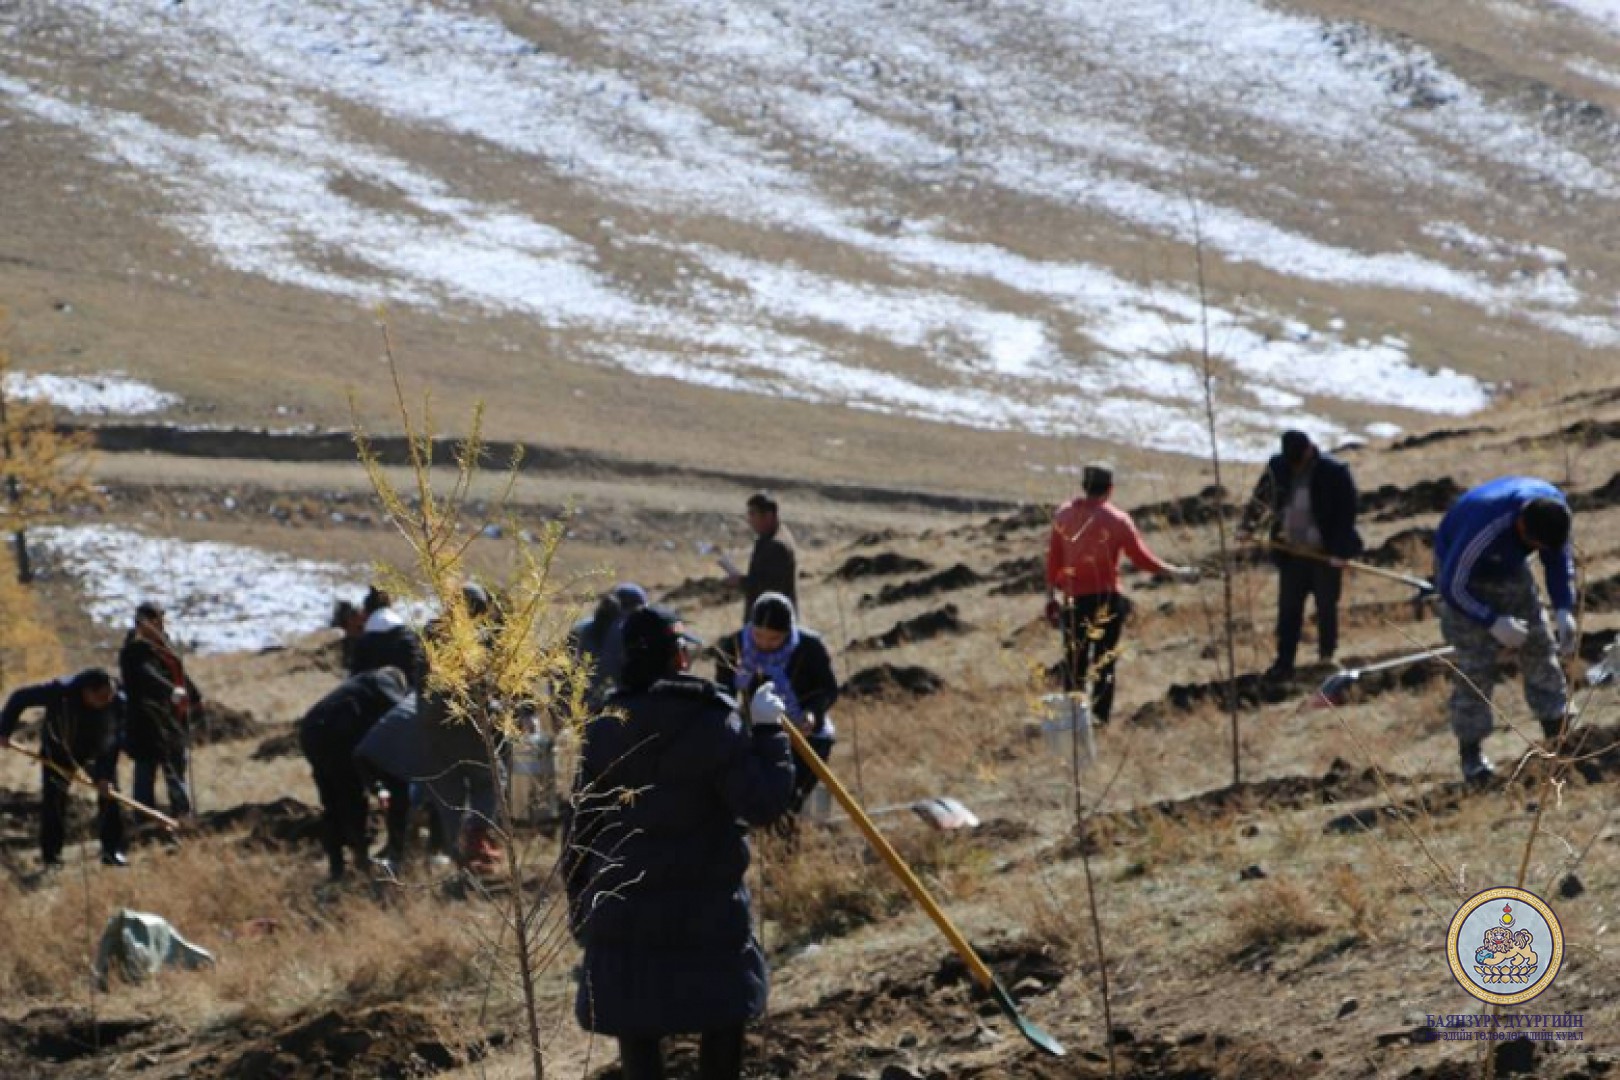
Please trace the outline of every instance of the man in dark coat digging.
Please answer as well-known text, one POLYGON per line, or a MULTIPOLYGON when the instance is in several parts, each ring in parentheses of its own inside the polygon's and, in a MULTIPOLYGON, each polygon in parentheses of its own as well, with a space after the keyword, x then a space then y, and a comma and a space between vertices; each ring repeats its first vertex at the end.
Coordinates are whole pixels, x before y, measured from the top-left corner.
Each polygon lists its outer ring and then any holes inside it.
POLYGON ((662 1037, 680 1033, 702 1032, 701 1080, 736 1080, 741 1074, 745 1024, 763 1013, 769 983, 764 955, 753 933, 745 877, 751 859, 746 827, 770 825, 787 810, 794 792, 790 744, 781 726, 786 707, 768 683, 753 699, 749 720, 739 716, 735 702, 714 683, 686 674, 690 663, 684 626, 669 610, 651 606, 631 615, 624 627, 625 666, 608 714, 587 724, 575 789, 576 811, 565 840, 563 864, 572 928, 585 950, 576 1005, 576 1017, 586 1030, 618 1038, 624 1080, 663 1078, 662 1037))
POLYGON ((125 866, 123 821, 118 804, 108 795, 116 786, 124 703, 108 671, 91 667, 72 677, 20 688, 10 695, 0 713, 0 748, 9 746, 22 713, 36 707, 45 713, 39 730, 43 789, 40 828, 41 855, 47 869, 60 865, 65 839, 65 824, 71 776, 80 770, 95 782, 99 795, 99 835, 103 865, 125 866))
POLYGON ((1239 535, 1251 536, 1261 518, 1269 513, 1271 553, 1278 570, 1278 603, 1276 627, 1276 658, 1265 675, 1274 681, 1293 678, 1296 654, 1301 640, 1306 600, 1314 598, 1317 632, 1317 653, 1321 662, 1333 661, 1338 645, 1338 610, 1342 591, 1345 562, 1361 554, 1364 545, 1356 524, 1358 493, 1349 467, 1338 459, 1321 453, 1305 432, 1290 429, 1281 436, 1281 452, 1273 456, 1259 479, 1239 525, 1239 535))

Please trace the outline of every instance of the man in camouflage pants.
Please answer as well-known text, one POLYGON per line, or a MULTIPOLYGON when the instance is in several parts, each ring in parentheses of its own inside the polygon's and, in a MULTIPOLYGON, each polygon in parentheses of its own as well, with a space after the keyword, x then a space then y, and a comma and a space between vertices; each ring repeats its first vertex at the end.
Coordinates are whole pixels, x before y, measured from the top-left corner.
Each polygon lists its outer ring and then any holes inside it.
POLYGON ((1559 738, 1568 702, 1568 686, 1558 659, 1572 655, 1577 643, 1570 509, 1562 493, 1548 482, 1524 477, 1503 477, 1466 492, 1440 522, 1435 544, 1437 588, 1444 602, 1440 622, 1445 640, 1455 648, 1453 686, 1449 709, 1451 727, 1458 740, 1464 778, 1471 782, 1487 782, 1495 772, 1480 747, 1493 728, 1491 695, 1498 678, 1499 657, 1503 648, 1517 650, 1522 671, 1525 699, 1549 741, 1559 738), (1532 553, 1540 557, 1554 614, 1551 626, 1529 566, 1532 553))

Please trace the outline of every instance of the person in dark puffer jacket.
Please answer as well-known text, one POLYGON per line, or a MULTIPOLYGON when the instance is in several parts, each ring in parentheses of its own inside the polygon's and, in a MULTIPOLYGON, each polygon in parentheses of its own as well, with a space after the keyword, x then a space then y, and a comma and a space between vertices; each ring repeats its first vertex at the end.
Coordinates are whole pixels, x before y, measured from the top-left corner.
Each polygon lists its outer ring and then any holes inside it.
POLYGON ((769 985, 765 957, 753 932, 745 876, 751 859, 746 827, 770 825, 786 811, 794 793, 790 743, 781 727, 784 705, 769 686, 762 687, 744 721, 731 698, 713 683, 685 673, 689 665, 684 628, 674 612, 651 606, 632 615, 624 624, 625 668, 607 714, 587 724, 563 863, 572 929, 585 948, 575 1014, 585 1030, 618 1038, 624 1080, 663 1078, 661 1038, 669 1034, 701 1032, 700 1075, 704 1080, 734 1080, 741 1075, 744 1026, 764 1010, 769 985))

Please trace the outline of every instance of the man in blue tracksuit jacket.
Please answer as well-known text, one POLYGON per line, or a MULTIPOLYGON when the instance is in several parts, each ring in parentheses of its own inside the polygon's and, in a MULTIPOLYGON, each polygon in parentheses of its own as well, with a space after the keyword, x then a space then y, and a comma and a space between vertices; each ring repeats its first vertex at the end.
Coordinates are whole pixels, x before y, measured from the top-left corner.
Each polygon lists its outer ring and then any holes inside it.
POLYGON ((1480 746, 1494 726, 1490 700, 1498 675, 1498 657, 1503 648, 1518 650, 1526 701, 1549 740, 1559 737, 1568 701, 1567 683, 1558 661, 1573 654, 1577 643, 1571 513, 1564 495, 1548 481, 1524 477, 1501 477, 1466 492, 1444 516, 1435 539, 1436 587, 1443 600, 1441 625, 1445 640, 1456 648, 1449 722, 1459 742, 1464 777, 1471 781, 1489 780, 1493 771, 1480 746), (1532 553, 1540 557, 1554 616, 1551 628, 1528 563, 1532 553))

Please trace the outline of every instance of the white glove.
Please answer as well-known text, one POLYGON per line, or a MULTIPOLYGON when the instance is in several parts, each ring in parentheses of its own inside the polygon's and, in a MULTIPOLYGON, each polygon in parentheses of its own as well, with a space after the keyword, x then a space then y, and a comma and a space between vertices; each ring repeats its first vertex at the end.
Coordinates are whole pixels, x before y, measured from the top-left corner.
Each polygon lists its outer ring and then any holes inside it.
POLYGON ((1573 657, 1576 647, 1578 629, 1574 612, 1567 610, 1560 610, 1555 613, 1555 633, 1558 656, 1565 658, 1573 657))
POLYGON ((1195 566, 1172 566, 1169 571, 1169 575, 1173 580, 1183 583, 1197 583, 1201 578, 1201 570, 1195 566))
POLYGON ((786 713, 786 706, 773 685, 767 682, 758 688, 752 698, 749 710, 751 723, 755 726, 780 726, 786 713))
POLYGON ((1528 625, 1524 620, 1509 616, 1499 616, 1490 628, 1491 635, 1502 645, 1509 648, 1518 648, 1527 641, 1529 634, 1528 625))

